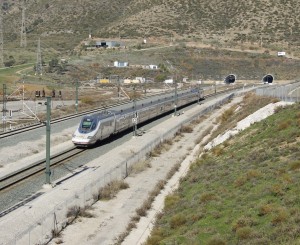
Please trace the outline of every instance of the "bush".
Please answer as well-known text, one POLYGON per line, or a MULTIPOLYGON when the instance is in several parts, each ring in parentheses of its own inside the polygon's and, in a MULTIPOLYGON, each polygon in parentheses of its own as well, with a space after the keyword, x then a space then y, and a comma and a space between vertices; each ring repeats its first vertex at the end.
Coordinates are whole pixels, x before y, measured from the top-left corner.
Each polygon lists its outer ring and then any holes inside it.
POLYGON ((274 209, 273 205, 271 204, 263 204, 265 205, 261 205, 259 208, 259 216, 267 215, 267 214, 271 213, 274 209))
POLYGON ((300 160, 293 162, 290 164, 290 170, 296 170, 300 169, 300 160))
POLYGON ((232 229, 234 231, 236 231, 244 227, 249 227, 253 225, 254 225, 254 220, 253 222, 252 218, 243 216, 241 217, 234 222, 232 229))
POLYGON ((215 237, 210 238, 207 243, 207 245, 226 245, 226 243, 222 238, 218 236, 213 236, 215 237))
POLYGON ((181 214, 177 214, 173 216, 170 221, 170 227, 173 229, 177 228, 183 225, 187 222, 186 217, 185 215, 181 214))
POLYGON ((285 209, 281 208, 277 210, 272 219, 272 224, 275 225, 279 224, 283 222, 287 221, 287 220, 289 216, 288 212, 285 209))
POLYGON ((292 124, 292 121, 291 120, 288 120, 284 121, 280 123, 279 122, 278 129, 280 131, 286 129, 292 124))
POLYGON ((208 193, 203 193, 200 197, 200 201, 201 203, 205 203, 216 199, 215 195, 213 193, 207 192, 208 193))
POLYGON ((168 195, 165 200, 165 209, 167 210, 171 209, 175 206, 177 205, 180 200, 180 197, 179 196, 175 194, 170 194, 172 195, 168 195))
POLYGON ((84 104, 91 105, 95 102, 91 99, 93 98, 88 97, 83 97, 80 101, 84 104))
POLYGON ((237 235, 239 239, 244 240, 250 238, 251 238, 253 232, 251 228, 249 227, 243 227, 237 230, 237 235))
POLYGON ((99 200, 102 199, 110 199, 114 197, 118 192, 120 190, 124 189, 129 188, 129 187, 128 183, 127 183, 122 180, 115 180, 109 183, 105 186, 99 189, 98 196, 99 200))
POLYGON ((229 120, 230 117, 233 116, 234 112, 234 110, 235 109, 231 108, 227 110, 221 115, 220 119, 221 121, 221 123, 223 123, 229 120))
POLYGON ((212 151, 214 155, 219 156, 223 154, 224 150, 222 147, 218 146, 217 146, 213 148, 212 151))
POLYGON ((180 130, 182 133, 189 133, 193 132, 193 128, 190 126, 184 125, 186 126, 182 126, 180 130))

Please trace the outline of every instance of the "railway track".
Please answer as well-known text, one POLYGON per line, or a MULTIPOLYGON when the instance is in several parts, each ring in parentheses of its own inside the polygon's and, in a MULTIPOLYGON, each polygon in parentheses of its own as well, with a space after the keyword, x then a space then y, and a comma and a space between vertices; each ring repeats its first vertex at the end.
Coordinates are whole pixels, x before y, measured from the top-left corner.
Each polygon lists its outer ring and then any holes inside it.
MULTIPOLYGON (((0 193, 4 194, 4 196, 9 195, 11 189, 15 194, 14 188, 19 189, 21 188, 21 185, 24 180, 24 183, 32 177, 36 176, 41 175, 41 172, 45 172, 46 168, 46 159, 42 159, 23 168, 18 170, 15 172, 0 178, 0 193)), ((52 156, 50 161, 52 171, 61 166, 68 161, 70 161, 73 157, 78 156, 87 149, 79 149, 75 147, 72 147, 62 152, 52 156)), ((39 191, 34 194, 22 198, 21 201, 11 206, 6 206, 8 207, 0 212, 0 218, 11 212, 19 207, 24 205, 34 199, 43 194, 43 192, 39 191)), ((231 92, 234 90, 240 89, 243 87, 238 87, 240 88, 230 89, 230 90, 214 92, 206 95, 205 96, 206 99, 222 94, 231 92)), ((84 166, 83 169, 78 172, 77 170, 75 174, 79 173, 86 170, 84 166)))
MULTIPOLYGON (((110 105, 107 107, 102 107, 85 111, 74 114, 68 115, 60 118, 54 119, 51 120, 51 124, 54 124, 69 120, 89 114, 91 114, 99 112, 105 109, 105 110, 113 108, 117 106, 119 106, 131 103, 131 101, 125 100, 127 101, 119 102, 110 105)), ((25 132, 46 126, 44 122, 36 122, 36 123, 26 126, 18 128, 16 128, 10 131, 6 132, 0 132, 0 139, 9 137, 15 135, 25 132)), ((139 101, 153 97, 153 95, 151 96, 146 96, 140 97, 140 98, 136 100, 139 101)), ((165 92, 154 95, 155 96, 161 96, 165 94, 167 94, 170 92, 165 92)))
MULTIPOLYGON (((46 163, 46 159, 45 159, 38 161, 27 166, 19 170, 8 175, 4 176, 0 178, 0 191, 3 191, 16 184, 32 176, 45 170, 46 163)), ((73 147, 52 156, 51 157, 51 162, 50 167, 56 166, 73 157, 80 154, 86 150, 87 149, 79 149, 75 147, 73 147)))
MULTIPOLYGON (((0 192, 4 191, 26 179, 43 171, 45 171, 46 159, 42 159, 8 175, 4 176, 0 178, 0 192)), ((87 149, 73 147, 55 155, 51 156, 50 163, 51 161, 51 167, 59 165, 73 157, 82 153, 87 149)), ((72 118, 89 113, 93 113, 103 109, 101 108, 98 109, 92 110, 88 112, 84 112, 61 119, 58 119, 51 123, 57 123, 72 118)), ((232 90, 220 91, 215 93, 207 94, 204 98, 208 98, 222 94, 226 92, 233 91, 232 90)), ((23 131, 14 132, 15 134, 35 129, 36 127, 33 126, 28 128, 23 129, 23 131)), ((233 89, 236 90, 241 88, 241 87, 233 89)), ((117 105, 113 105, 109 108, 111 108, 117 105)))
MULTIPOLYGON (((3 191, 16 184, 40 172, 45 171, 46 161, 45 159, 38 161, 18 170, 15 172, 0 178, 0 191, 3 191)), ((57 165, 63 162, 76 155, 80 154, 87 149, 80 149, 73 147, 69 149, 55 155, 51 156, 50 163, 51 161, 51 166, 57 165)), ((82 113, 59 119, 52 121, 52 123, 56 123, 76 117, 89 113, 93 113, 97 112, 103 108, 98 109, 92 110, 88 112, 82 112, 82 113)), ((15 134, 35 129, 42 126, 38 125, 27 128, 24 128, 23 131, 11 132, 15 134)), ((220 91, 216 93, 207 94, 209 95, 204 96, 206 99, 210 97, 216 96, 224 93, 226 91, 220 91)), ((112 104, 111 109, 113 106, 117 106, 112 104)), ((226 92, 230 92, 227 89, 226 92)))

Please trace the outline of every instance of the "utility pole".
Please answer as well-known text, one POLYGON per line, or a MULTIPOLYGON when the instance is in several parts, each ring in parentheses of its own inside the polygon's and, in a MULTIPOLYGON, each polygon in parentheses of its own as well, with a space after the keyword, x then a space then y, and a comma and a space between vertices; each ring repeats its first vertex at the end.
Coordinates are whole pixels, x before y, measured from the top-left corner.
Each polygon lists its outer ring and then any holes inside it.
POLYGON ((3 125, 3 130, 5 133, 6 129, 6 99, 7 101, 6 94, 6 84, 3 84, 3 111, 2 109, 3 113, 2 119, 3 125))
POLYGON ((216 86, 217 88, 217 82, 215 80, 214 89, 215 91, 214 92, 216 96, 216 90, 217 92, 216 86))
POLYGON ((51 97, 47 97, 47 113, 46 130, 46 172, 45 170, 46 178, 46 184, 50 184, 50 177, 51 173, 50 168, 50 141, 51 123, 50 125, 51 117, 51 97))
POLYGON ((174 106, 174 116, 176 116, 177 112, 177 96, 178 98, 177 89, 177 78, 176 76, 175 83, 175 91, 174 106))
POLYGON ((200 104, 200 90, 201 88, 200 83, 198 83, 198 104, 200 104))
POLYGON ((118 92, 117 90, 118 96, 118 102, 120 99, 120 78, 118 75, 118 81, 117 79, 118 85, 117 83, 118 88, 118 92))
POLYGON ((26 27, 25 22, 26 24, 25 13, 26 8, 25 5, 25 1, 23 1, 22 4, 22 17, 21 30, 21 34, 20 47, 25 47, 27 46, 26 31, 26 27))
POLYGON ((136 136, 137 134, 137 127, 138 117, 136 109, 136 87, 134 84, 133 91, 133 108, 134 110, 133 117, 132 121, 134 125, 133 128, 134 126, 133 132, 133 136, 136 136))
POLYGON ((78 113, 78 79, 76 79, 76 90, 75 97, 76 95, 75 104, 76 113, 78 113))
POLYGON ((3 19, 2 10, 0 10, 0 67, 4 67, 3 54, 3 19))
POLYGON ((37 55, 36 71, 35 75, 42 75, 42 63, 41 52, 40 41, 40 37, 38 40, 37 55))

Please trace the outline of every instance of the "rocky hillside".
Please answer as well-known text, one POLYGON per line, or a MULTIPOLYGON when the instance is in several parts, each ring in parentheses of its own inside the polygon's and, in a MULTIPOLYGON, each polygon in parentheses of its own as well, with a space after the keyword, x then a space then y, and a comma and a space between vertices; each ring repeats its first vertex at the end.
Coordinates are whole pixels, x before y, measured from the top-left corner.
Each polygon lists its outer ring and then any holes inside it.
MULTIPOLYGON (((26 27, 29 35, 56 35, 58 40, 61 36, 72 36, 72 41, 65 41, 65 45, 69 46, 74 41, 74 36, 79 40, 86 37, 90 31, 96 36, 103 37, 113 37, 130 38, 154 36, 168 38, 191 38, 203 41, 215 41, 223 43, 238 42, 252 42, 266 44, 282 44, 295 46, 300 45, 299 36, 300 18, 298 14, 300 10, 300 3, 296 0, 266 0, 262 1, 246 0, 200 0, 96 0, 54 0, 50 1, 44 0, 26 0, 26 27)), ((5 31, 7 39, 16 40, 20 34, 21 20, 21 13, 20 0, 1 0, 4 11, 4 28, 11 31, 5 31)))

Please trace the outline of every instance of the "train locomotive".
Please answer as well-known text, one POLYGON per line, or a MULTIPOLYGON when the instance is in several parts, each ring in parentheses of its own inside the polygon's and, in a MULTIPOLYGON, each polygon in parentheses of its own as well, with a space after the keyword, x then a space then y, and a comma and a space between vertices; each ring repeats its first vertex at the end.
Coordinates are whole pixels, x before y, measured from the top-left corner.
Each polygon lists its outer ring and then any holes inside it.
POLYGON ((176 96, 171 96, 169 95, 162 98, 145 103, 139 104, 135 106, 128 106, 128 108, 118 111, 105 111, 89 115, 83 117, 78 127, 72 137, 72 142, 79 147, 86 147, 94 145, 98 141, 102 140, 127 129, 134 126, 134 122, 138 124, 154 118, 168 112, 173 111, 175 105, 179 108, 196 101, 202 100, 204 99, 203 90, 197 89, 192 89, 180 93, 176 96))

